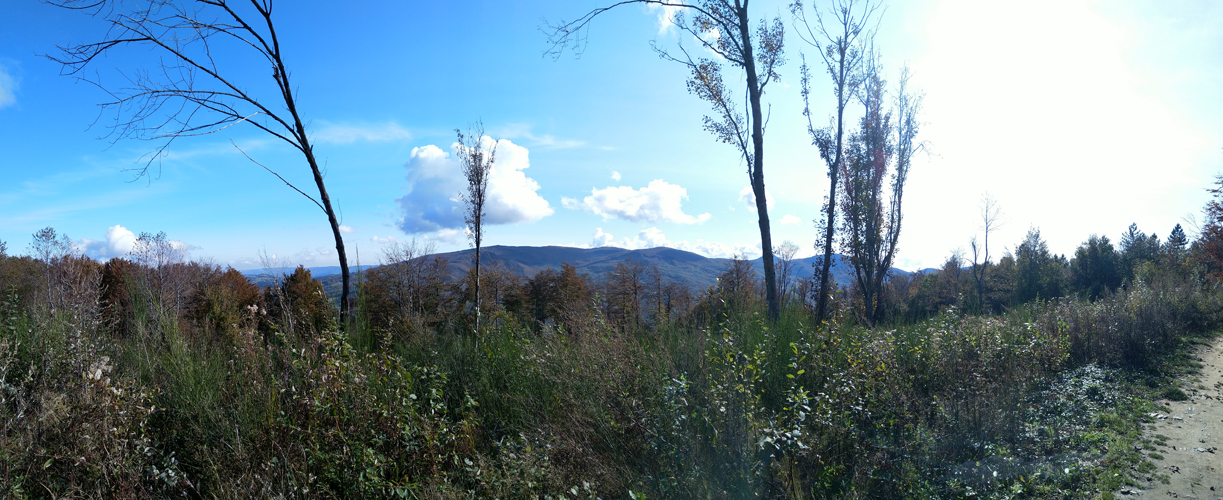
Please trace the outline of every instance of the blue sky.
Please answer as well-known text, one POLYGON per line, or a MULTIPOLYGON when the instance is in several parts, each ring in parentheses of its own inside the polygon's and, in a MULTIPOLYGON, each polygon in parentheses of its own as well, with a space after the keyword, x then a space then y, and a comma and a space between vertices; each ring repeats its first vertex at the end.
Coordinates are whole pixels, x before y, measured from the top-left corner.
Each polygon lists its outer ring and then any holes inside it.
MULTIPOLYGON (((380 2, 356 0, 337 10, 332 2, 279 2, 275 20, 317 155, 326 163, 328 189, 342 216, 350 259, 373 264, 386 240, 429 239, 443 252, 469 247, 451 218, 420 215, 449 211, 457 194, 452 131, 481 119, 489 136, 502 140, 494 188, 497 207, 485 241, 490 244, 648 247, 663 244, 709 255, 759 254, 759 239, 744 166, 734 151, 700 128, 708 107, 685 91, 685 68, 658 58, 648 42, 671 48, 681 39, 653 9, 625 6, 596 19, 582 57, 546 58, 540 19, 571 19, 600 4, 593 1, 485 2, 380 2)), ((1208 200, 1204 189, 1223 168, 1223 31, 1223 4, 1210 1, 1109 2, 1067 0, 1005 4, 964 0, 892 1, 881 22, 878 43, 891 78, 906 61, 926 95, 923 136, 936 154, 919 159, 910 176, 898 264, 907 269, 936 266, 977 233, 979 200, 987 191, 1001 203, 1006 223, 991 239, 995 255, 1019 242, 1029 227, 1038 227, 1056 253, 1069 253, 1093 232, 1116 238, 1132 222, 1163 237, 1208 200)), ((87 253, 101 259, 123 254, 134 233, 163 231, 190 246, 192 257, 244 269, 258 267, 258 253, 310 266, 335 264, 333 242, 321 210, 244 157, 231 142, 311 193, 310 172, 299 154, 248 125, 177 142, 153 177, 134 180, 130 170, 155 143, 104 140, 107 114, 94 124, 104 92, 59 74, 59 66, 39 55, 56 53, 55 45, 94 39, 105 29, 100 20, 28 0, 0 6, 0 237, 14 254, 24 252, 32 233, 48 225, 76 240, 87 253)), ((815 52, 790 36, 781 82, 768 90, 771 115, 766 142, 766 177, 775 241, 792 240, 809 256, 816 232, 811 223, 828 188, 822 163, 807 139, 798 88, 799 52, 815 52)), ((98 61, 93 67, 107 82, 156 61, 149 52, 128 50, 98 61)), ((269 70, 236 54, 225 63, 256 90, 273 85, 269 70)), ((817 125, 830 112, 830 85, 818 75, 813 84, 817 125)), ((788 15, 785 2, 753 1, 754 16, 788 15)))

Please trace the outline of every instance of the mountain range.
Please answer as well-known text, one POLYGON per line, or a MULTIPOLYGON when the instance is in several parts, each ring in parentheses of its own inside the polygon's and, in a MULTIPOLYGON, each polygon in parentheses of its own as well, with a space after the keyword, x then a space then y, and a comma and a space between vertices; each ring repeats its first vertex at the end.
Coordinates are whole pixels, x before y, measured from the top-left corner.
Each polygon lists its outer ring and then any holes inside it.
MULTIPOLYGON (((568 263, 594 281, 600 280, 619 263, 628 260, 639 260, 647 266, 656 266, 665 280, 672 280, 699 292, 715 284, 718 276, 730 266, 732 259, 706 257, 690 252, 666 247, 632 250, 613 247, 581 248, 554 246, 533 247, 529 246, 497 246, 482 248, 482 265, 502 267, 515 274, 528 279, 544 269, 560 270, 563 263, 568 263)), ((438 254, 424 258, 440 257, 448 260, 451 279, 460 280, 471 267, 474 248, 438 254)), ((309 268, 313 277, 320 280, 329 293, 338 294, 340 287, 340 268, 336 266, 309 268)), ((834 255, 833 275, 839 284, 848 285, 853 279, 848 259, 841 255, 834 255)), ((816 256, 794 260, 792 275, 799 278, 813 275, 816 256)), ((259 269, 243 272, 247 277, 260 286, 265 286, 274 282, 272 273, 259 269)), ((763 278, 763 258, 750 260, 759 278, 763 278)), ((893 268, 893 273, 907 275, 912 272, 893 268)), ((349 273, 356 273, 357 268, 351 267, 349 273)), ((367 270, 378 266, 362 267, 367 270)))

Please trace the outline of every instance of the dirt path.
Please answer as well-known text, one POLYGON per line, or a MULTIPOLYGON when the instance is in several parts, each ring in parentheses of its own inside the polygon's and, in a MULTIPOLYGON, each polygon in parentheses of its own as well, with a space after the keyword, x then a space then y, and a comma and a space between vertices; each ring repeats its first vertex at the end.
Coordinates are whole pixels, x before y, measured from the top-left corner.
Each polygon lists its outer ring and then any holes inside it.
POLYGON ((1213 340, 1211 345, 1198 348, 1195 358, 1204 365, 1200 373, 1186 377, 1183 387, 1189 399, 1181 402, 1161 400, 1164 412, 1155 414, 1156 422, 1145 434, 1157 446, 1155 451, 1143 450, 1156 466, 1156 471, 1141 475, 1138 488, 1124 488, 1115 495, 1119 498, 1202 499, 1223 500, 1223 337, 1213 340), (1170 484, 1164 484, 1159 476, 1166 476, 1170 484))

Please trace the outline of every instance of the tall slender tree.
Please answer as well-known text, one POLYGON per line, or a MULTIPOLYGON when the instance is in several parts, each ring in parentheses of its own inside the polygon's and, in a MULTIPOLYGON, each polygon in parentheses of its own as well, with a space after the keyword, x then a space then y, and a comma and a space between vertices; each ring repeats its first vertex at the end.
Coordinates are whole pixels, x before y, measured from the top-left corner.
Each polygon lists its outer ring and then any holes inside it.
POLYGON ((777 248, 773 251, 777 259, 778 278, 779 298, 784 306, 795 287, 794 270, 795 259, 799 249, 798 245, 787 239, 777 248))
POLYGON ((842 247, 847 254, 854 270, 857 288, 863 299, 863 319, 873 325, 882 317, 884 285, 895 257, 903 219, 902 204, 904 190, 913 155, 924 146, 915 140, 920 128, 921 95, 913 93, 909 87, 910 74, 907 68, 902 69, 895 101, 890 110, 885 108, 886 82, 880 74, 877 56, 868 53, 860 96, 865 112, 859 130, 850 138, 849 151, 840 173, 843 178, 841 204, 842 214, 842 247))
POLYGON ((137 178, 146 176, 176 139, 218 133, 238 123, 246 123, 292 146, 303 155, 318 191, 317 200, 274 172, 267 170, 314 203, 326 214, 335 242, 342 280, 340 319, 345 324, 349 308, 350 276, 339 221, 325 186, 322 173, 298 106, 285 56, 273 19, 273 0, 196 0, 188 3, 159 0, 51 0, 52 5, 87 13, 102 20, 110 27, 99 41, 61 45, 58 55, 48 57, 62 66, 61 74, 70 75, 103 89, 111 99, 101 104, 102 110, 115 115, 107 136, 114 141, 130 138, 158 141, 159 145, 144 158, 143 165, 135 170, 137 178), (116 84, 104 83, 100 73, 85 70, 106 60, 106 56, 120 50, 147 50, 159 57, 159 68, 130 71, 116 84), (235 59, 246 57, 271 67, 263 75, 241 70, 235 59))
POLYGON ((1188 239, 1181 225, 1178 222, 1163 245, 1163 253, 1174 263, 1179 263, 1183 257, 1185 250, 1188 245, 1188 239))
POLYGON ((873 39, 873 32, 867 29, 878 8, 868 0, 859 3, 854 0, 835 0, 827 13, 823 13, 817 8, 813 9, 815 24, 809 22, 802 1, 795 1, 790 7, 801 40, 819 50, 826 71, 831 79, 836 100, 836 110, 827 127, 819 128, 814 127, 810 109, 810 71, 804 56, 801 71, 801 93, 804 104, 803 113, 808 122, 808 131, 826 166, 830 187, 817 224, 825 231, 816 241, 816 249, 824 252, 816 262, 819 285, 816 309, 817 318, 824 318, 830 293, 831 271, 837 212, 838 177, 844 161, 845 118, 846 108, 857 93, 862 81, 861 71, 864 55, 863 43, 873 39))
POLYGON ((997 200, 987 193, 982 197, 981 212, 981 224, 980 228, 983 232, 983 243, 979 248, 975 235, 970 243, 973 255, 973 263, 972 270, 977 296, 977 305, 983 312, 985 308, 985 287, 988 282, 987 275, 990 265, 989 239, 990 233, 999 228, 1002 223, 1002 213, 997 200))
POLYGON ((764 178, 766 113, 762 102, 768 82, 779 81, 778 66, 784 63, 784 25, 779 16, 769 21, 762 19, 754 27, 748 8, 749 0, 702 0, 696 1, 624 0, 594 9, 577 19, 548 26, 550 46, 547 53, 557 57, 566 50, 580 51, 585 44, 588 27, 597 16, 619 6, 639 4, 677 9, 673 25, 693 37, 698 44, 718 57, 694 57, 680 44, 675 54, 654 45, 654 49, 665 59, 685 65, 689 69, 688 90, 713 106, 713 116, 704 116, 704 129, 714 134, 720 142, 733 145, 744 160, 757 208, 769 317, 779 318, 780 310, 764 178), (747 117, 740 110, 735 93, 724 82, 722 73, 723 63, 742 70, 746 83, 747 117))
POLYGON ((467 135, 456 128, 458 143, 458 154, 463 174, 467 182, 466 191, 460 194, 466 208, 464 216, 469 238, 475 248, 474 259, 475 332, 479 335, 481 319, 481 248, 483 240, 483 225, 489 178, 495 159, 497 141, 485 137, 482 123, 477 123, 467 135))

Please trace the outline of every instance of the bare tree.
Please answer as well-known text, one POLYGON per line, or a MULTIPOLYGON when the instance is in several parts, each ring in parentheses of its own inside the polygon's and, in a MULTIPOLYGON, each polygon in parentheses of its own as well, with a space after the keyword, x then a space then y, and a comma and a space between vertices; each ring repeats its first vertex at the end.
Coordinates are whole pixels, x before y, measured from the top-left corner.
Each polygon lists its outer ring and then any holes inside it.
POLYGON ((39 285, 43 294, 44 305, 52 310, 65 309, 72 303, 69 283, 73 282, 70 275, 70 261, 82 258, 80 250, 66 234, 58 233, 51 227, 46 227, 33 234, 33 240, 27 251, 37 260, 43 271, 39 285))
POLYGON ((907 68, 902 69, 895 103, 891 110, 884 110, 885 82, 879 74, 878 58, 868 53, 860 98, 865 109, 860 128, 850 139, 848 157, 841 170, 845 181, 842 185, 842 247, 848 254, 863 301, 863 319, 872 325, 880 319, 883 309, 882 292, 895 255, 901 230, 903 193, 913 154, 925 147, 914 141, 921 125, 917 118, 921 105, 921 95, 913 94, 908 87, 909 73, 907 68), (885 181, 891 179, 890 186, 885 186, 885 181))
POLYGON ((630 258, 616 264, 614 268, 607 271, 604 278, 604 292, 605 308, 604 313, 608 320, 624 329, 639 329, 641 325, 648 292, 649 268, 639 259, 630 258))
POLYGON ((802 1, 797 0, 789 6, 796 22, 796 30, 802 40, 819 51, 826 71, 831 79, 836 100, 836 110, 828 127, 818 129, 814 127, 810 110, 810 72, 804 56, 801 71, 801 92, 804 104, 803 113, 808 122, 808 131, 826 165, 830 184, 829 194, 823 206, 819 225, 823 226, 824 234, 817 238, 816 248, 822 247, 823 254, 816 263, 819 283, 816 311, 817 318, 824 319, 830 292, 833 243, 835 234, 838 181, 838 175, 844 161, 845 111, 850 101, 857 93, 862 81, 861 69, 865 52, 861 42, 873 39, 873 33, 866 29, 879 7, 866 0, 857 6, 855 0, 834 0, 827 17, 818 8, 814 9, 815 25, 809 22, 802 1))
POLYGON ((970 243, 973 256, 972 272, 976 289, 978 306, 985 310, 984 293, 987 272, 990 265, 990 257, 988 241, 990 233, 1002 226, 1002 213, 997 200, 987 193, 982 197, 981 210, 981 224, 980 228, 983 232, 983 245, 979 249, 975 235, 970 243), (982 262, 978 262, 980 258, 984 258, 982 262), (978 255, 983 253, 983 257, 978 255))
POLYGON ((424 314, 424 298, 430 281, 434 278, 431 274, 435 267, 427 256, 436 253, 436 245, 429 241, 419 242, 414 238, 408 242, 394 241, 384 247, 382 252, 380 272, 387 276, 389 297, 400 310, 418 314, 424 314))
POLYGON ((475 316, 475 330, 478 335, 480 330, 481 308, 480 284, 481 280, 481 251, 489 175, 495 160, 497 141, 489 139, 490 145, 486 146, 482 124, 477 123, 467 135, 456 129, 459 146, 458 153, 464 175, 467 181, 467 190, 460 194, 466 206, 464 217, 470 238, 475 248, 474 258, 475 316))
POLYGON ((53 5, 85 12, 104 20, 110 27, 100 41, 59 46, 60 55, 48 57, 63 66, 61 72, 102 88, 111 99, 101 104, 101 112, 115 115, 106 136, 114 142, 128 138, 159 141, 159 145, 143 158, 143 165, 136 169, 136 178, 148 176, 150 167, 161 159, 175 139, 216 133, 239 123, 249 124, 292 146, 302 154, 311 171, 319 195, 317 200, 269 169, 264 168, 317 205, 328 218, 336 245, 342 278, 340 324, 345 324, 349 307, 349 271, 338 219, 324 184, 324 178, 300 114, 281 44, 273 23, 273 0, 196 0, 191 2, 94 0, 50 0, 53 5), (159 67, 122 74, 122 83, 104 83, 99 73, 90 74, 84 70, 114 51, 146 49, 159 56, 159 67), (213 56, 222 54, 226 56, 244 54, 270 67, 263 80, 230 60, 213 56), (259 83, 272 92, 268 97, 255 90, 259 83))
POLYGON ((704 116, 704 128, 715 135, 719 141, 733 145, 744 160, 757 207, 769 316, 776 320, 781 310, 777 297, 776 278, 764 179, 764 136, 767 119, 762 100, 767 84, 780 78, 776 68, 784 63, 784 25, 779 16, 768 22, 762 19, 754 29, 748 11, 749 0, 702 0, 696 1, 624 0, 591 11, 571 22, 563 22, 547 27, 551 46, 547 53, 557 57, 569 48, 579 52, 586 42, 586 30, 597 16, 614 8, 630 4, 645 4, 679 9, 673 21, 677 28, 693 37, 702 48, 716 54, 717 58, 699 57, 695 58, 680 44, 678 56, 655 45, 654 50, 665 59, 685 65, 690 71, 687 87, 689 92, 710 103, 714 110, 714 117, 704 116), (742 70, 746 80, 745 99, 750 113, 745 117, 741 111, 735 93, 724 84, 722 73, 723 61, 742 70))
POLYGON ((794 265, 794 260, 800 247, 791 241, 787 240, 774 250, 774 254, 778 257, 778 278, 779 298, 783 305, 786 303, 790 293, 794 287, 793 277, 794 265))
POLYGON ((168 306, 173 313, 182 310, 188 285, 184 271, 178 268, 186 258, 186 248, 182 242, 171 240, 163 231, 156 234, 141 232, 129 254, 133 261, 143 266, 140 276, 149 296, 149 300, 156 301, 155 307, 160 310, 168 306))

